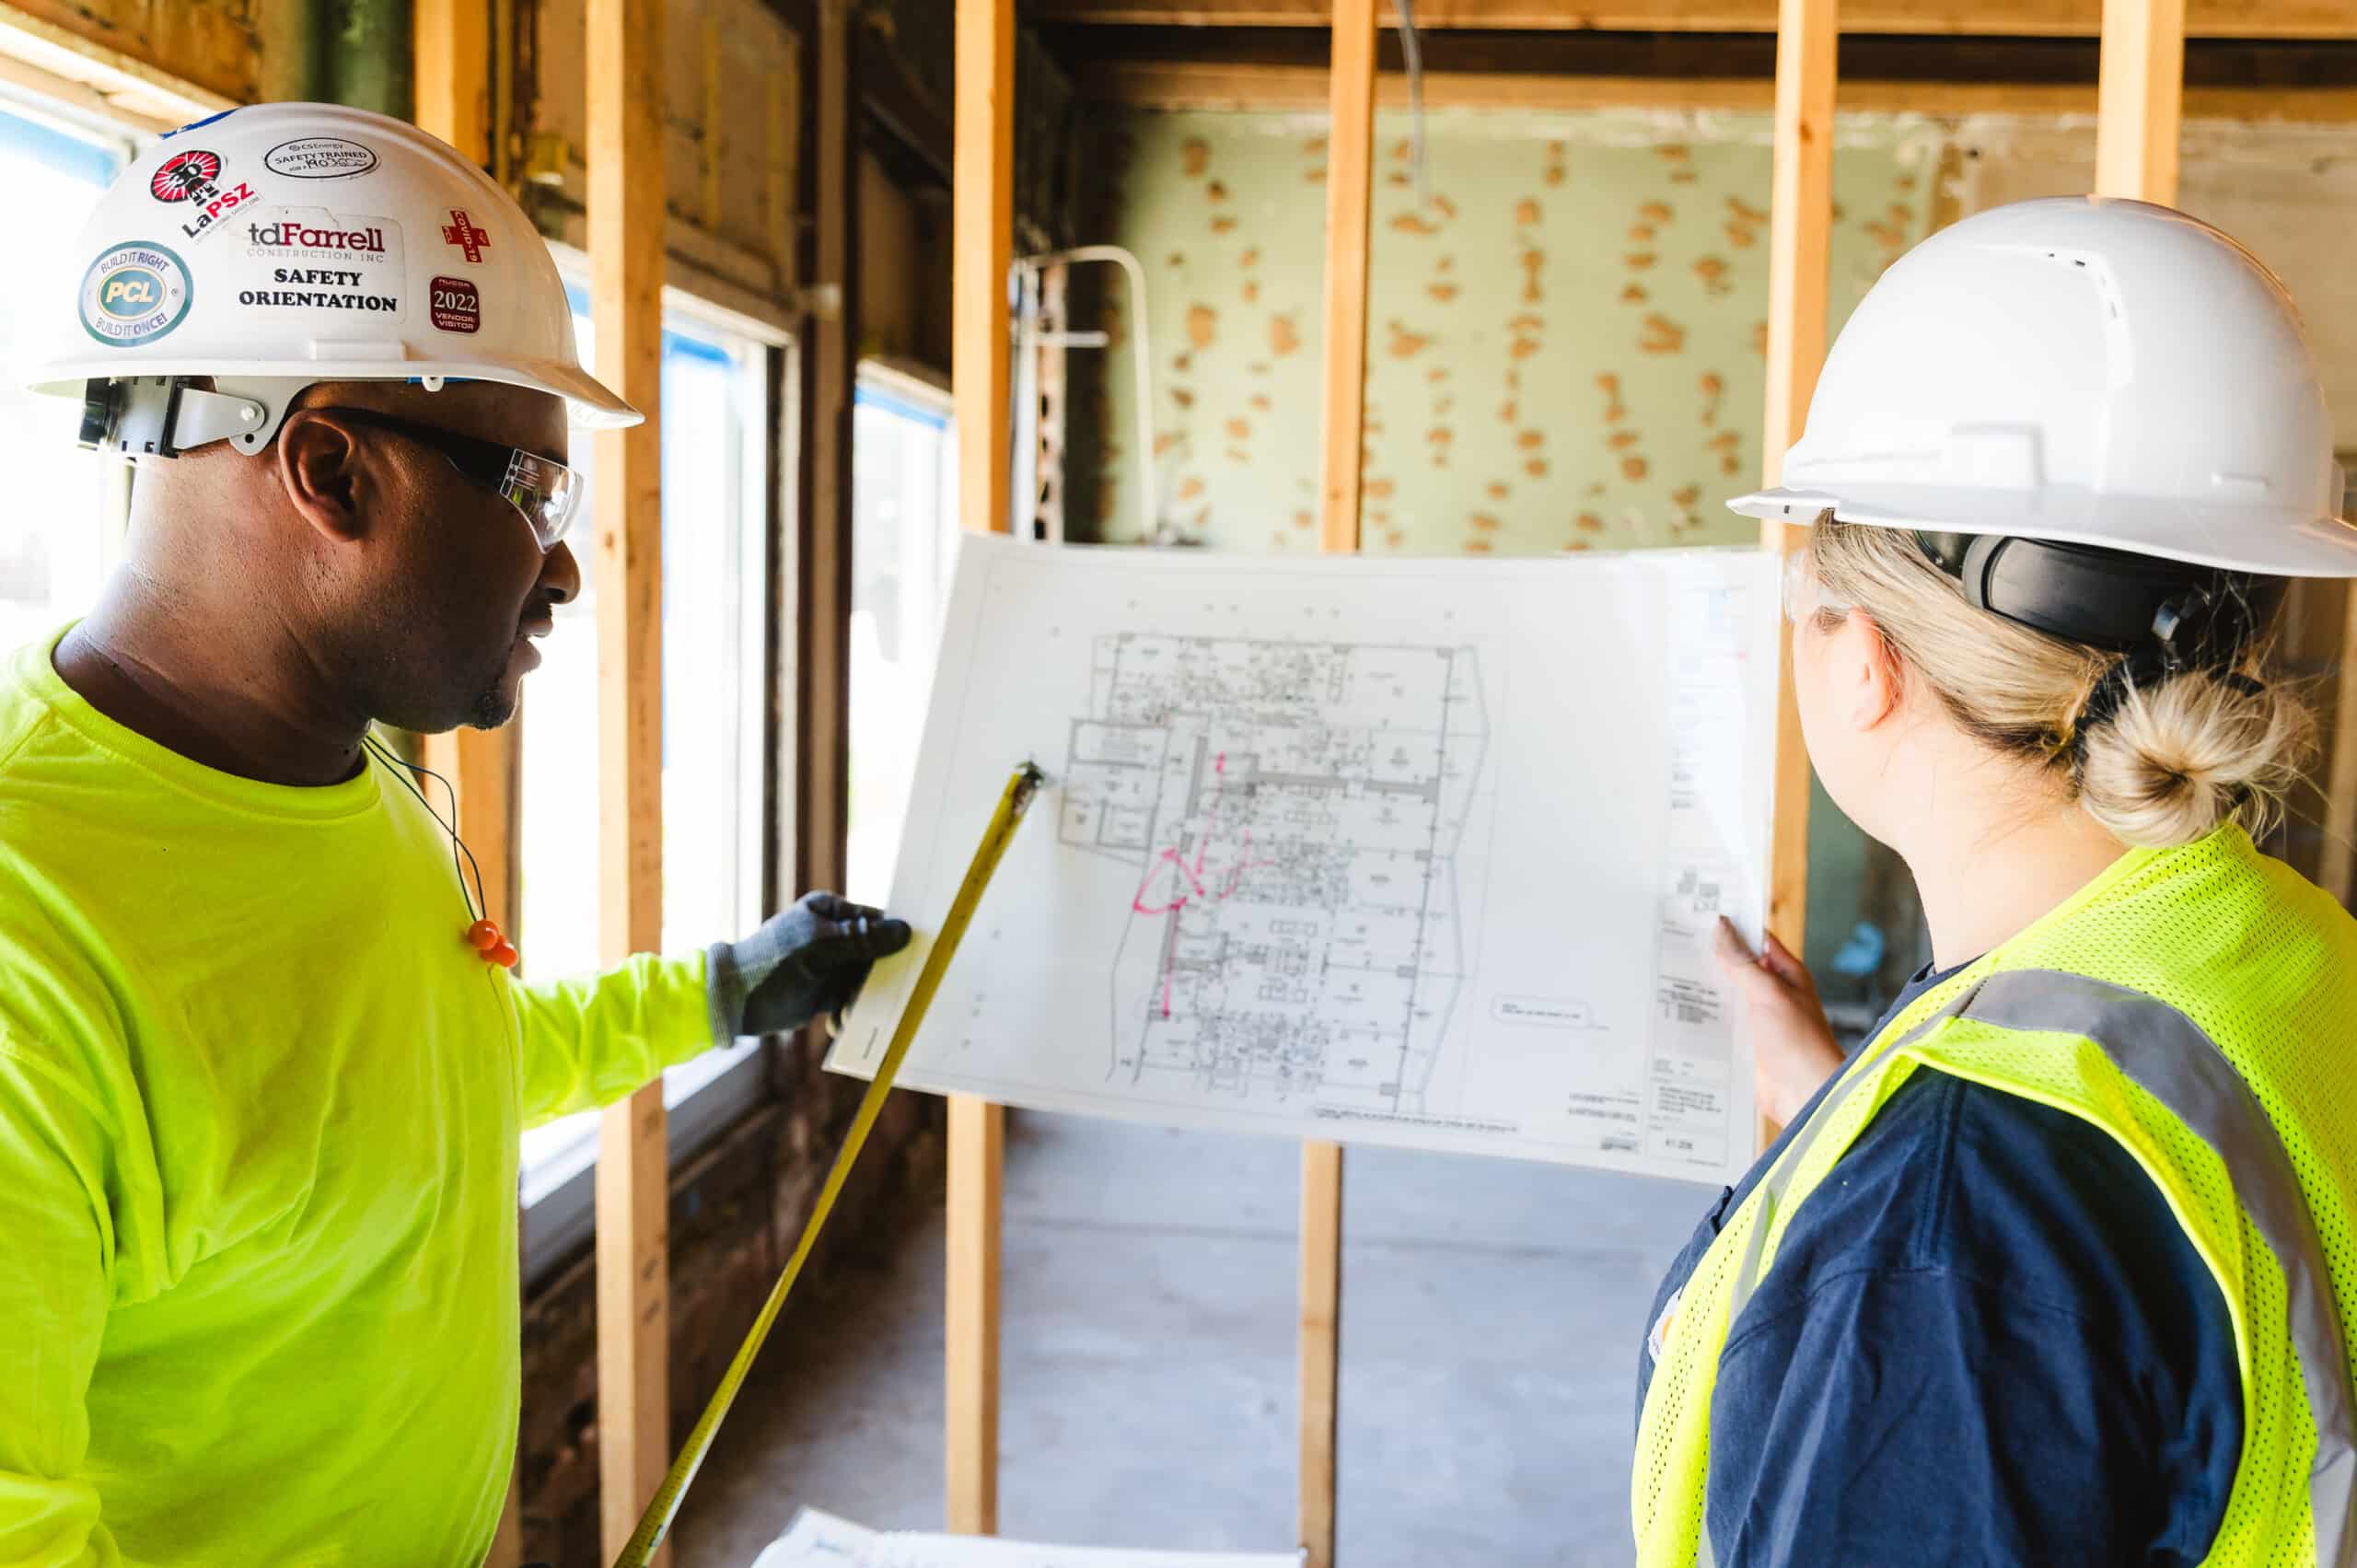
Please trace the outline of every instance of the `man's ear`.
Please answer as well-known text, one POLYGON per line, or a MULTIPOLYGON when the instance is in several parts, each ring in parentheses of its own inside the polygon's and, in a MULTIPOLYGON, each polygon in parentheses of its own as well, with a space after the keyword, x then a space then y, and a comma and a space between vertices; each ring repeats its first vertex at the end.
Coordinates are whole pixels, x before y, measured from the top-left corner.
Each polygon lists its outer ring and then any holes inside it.
POLYGON ((364 501, 370 486, 381 481, 366 459, 366 451, 351 429, 331 412, 301 410, 289 416, 278 433, 274 446, 276 474, 294 508, 319 533, 333 543, 353 542, 366 532, 364 501))
POLYGON ((1876 621, 1865 610, 1850 610, 1843 626, 1845 651, 1856 662, 1851 719, 1854 728, 1861 732, 1871 730, 1897 714, 1904 701, 1906 674, 1905 664, 1876 621))

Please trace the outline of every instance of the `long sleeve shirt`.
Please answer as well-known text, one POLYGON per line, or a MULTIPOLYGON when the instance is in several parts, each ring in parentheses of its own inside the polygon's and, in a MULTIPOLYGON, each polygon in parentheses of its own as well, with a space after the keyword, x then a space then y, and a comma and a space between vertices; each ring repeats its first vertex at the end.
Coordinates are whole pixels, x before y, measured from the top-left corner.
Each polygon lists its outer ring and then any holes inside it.
POLYGON ((610 975, 526 987, 473 952, 446 831, 382 764, 322 789, 270 785, 206 769, 104 718, 62 682, 49 659, 54 638, 17 652, 0 674, 0 1566, 480 1562, 494 1533, 513 1457, 518 1402, 517 1138, 525 1125, 614 1098, 714 1043, 702 959, 636 958, 610 975))

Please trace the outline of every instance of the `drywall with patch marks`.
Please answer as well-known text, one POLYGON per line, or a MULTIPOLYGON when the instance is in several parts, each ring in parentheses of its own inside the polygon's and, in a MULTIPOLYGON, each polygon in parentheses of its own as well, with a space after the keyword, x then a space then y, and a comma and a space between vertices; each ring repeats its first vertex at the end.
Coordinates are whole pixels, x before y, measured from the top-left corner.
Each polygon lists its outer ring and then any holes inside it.
MULTIPOLYGON (((1757 478, 1764 358, 1769 121, 1762 115, 1608 112, 1550 114, 1466 111, 1431 114, 1422 195, 1405 115, 1378 116, 1364 540, 1374 552, 1503 553, 1738 541, 1752 530, 1718 504, 1757 478)), ((1150 277, 1157 510, 1163 537, 1239 550, 1314 550, 1326 157, 1321 119, 1293 114, 1136 111, 1108 129, 1098 232, 1138 253, 1150 277)), ((1885 264, 1929 229, 1939 139, 1925 128, 1893 122, 1845 132, 1836 169, 1833 315, 1837 325, 1885 264)), ((1103 383, 1098 538, 1134 539, 1136 463, 1129 374, 1118 363, 1103 383)), ((1130 349, 1129 305, 1116 290, 1105 311, 1122 354, 1130 349)))

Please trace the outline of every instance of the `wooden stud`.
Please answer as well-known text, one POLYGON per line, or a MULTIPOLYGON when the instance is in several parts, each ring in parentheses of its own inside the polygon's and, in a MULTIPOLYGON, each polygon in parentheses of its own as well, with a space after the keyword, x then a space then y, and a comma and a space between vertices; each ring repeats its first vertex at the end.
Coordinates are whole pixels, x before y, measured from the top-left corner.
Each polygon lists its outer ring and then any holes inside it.
MULTIPOLYGON (((422 738, 421 761, 450 784, 455 822, 479 866, 484 911, 519 947, 523 941, 517 908, 521 713, 496 731, 466 727, 422 738)), ((483 0, 417 0, 413 12, 415 123, 481 164, 491 149, 486 116, 489 99, 489 19, 483 0)), ((517 1568, 522 1561, 520 1455, 490 1553, 482 1568, 517 1568)))
MULTIPOLYGON (((588 229, 598 377, 647 416, 640 426, 598 434, 594 491, 599 658, 599 860, 602 955, 611 964, 661 944, 661 518, 659 397, 664 217, 663 0, 588 0, 586 24, 588 229)), ((598 1325, 601 1515, 606 1555, 618 1555, 668 1464, 667 1134, 662 1086, 657 1080, 604 1111, 596 1179, 598 1325)))
MULTIPOLYGON (((1007 288, 1012 259, 1014 0, 957 0, 955 53, 952 353, 953 393, 959 439, 959 507, 966 527, 979 531, 1007 533, 1010 520, 1010 356, 1007 288)), ((966 1097, 950 1098, 946 1326, 947 1527, 958 1533, 993 1534, 996 1527, 1004 1108, 966 1097)))
POLYGON ((2186 0, 2104 0, 2099 73, 2096 191, 2101 194, 2173 205, 2177 192, 2183 88, 2186 0))
POLYGON ((2337 703, 2331 754, 2326 783, 2319 885, 2347 906, 2357 902, 2357 585, 2351 585, 2336 669, 2337 703))
POLYGON ((1333 1568, 1337 1527, 1338 1446, 1343 1150, 1333 1143, 1307 1142, 1303 1144, 1299 1272, 1298 1365, 1299 1434, 1297 1533, 1306 1568, 1333 1568))
MULTIPOLYGON (((1376 0, 1337 0, 1333 6, 1329 96, 1320 542, 1327 552, 1354 552, 1361 547, 1368 287, 1371 261, 1371 208, 1377 23, 1376 0)), ((1335 1555, 1340 1350, 1342 1150, 1335 1144, 1309 1140, 1302 1149, 1298 1320, 1297 1539, 1307 1568, 1332 1568, 1335 1555)))
POLYGON ((1337 0, 1333 11, 1328 147, 1323 421, 1321 449, 1321 545, 1327 551, 1355 552, 1359 547, 1370 250, 1376 35, 1375 0, 1337 0))
POLYGON ((1004 1134, 1004 1107, 970 1096, 950 1097, 948 1127, 946 1376, 947 1430, 947 1528, 961 1534, 995 1535, 997 1510, 1004 1134))
POLYGON ((414 122, 450 145, 470 160, 486 168, 490 163, 489 100, 490 97, 489 51, 491 26, 486 0, 415 0, 412 12, 414 122))
MULTIPOLYGON (((1781 0, 1771 203, 1770 287, 1762 478, 1767 486, 1779 482, 1784 451, 1802 434, 1808 402, 1825 354, 1831 203, 1830 190, 1837 17, 1837 0, 1781 0)), ((1778 717, 1773 771, 1774 808, 1769 862, 1769 929, 1795 955, 1805 950, 1811 772, 1799 726, 1788 627, 1780 639, 1778 717)), ((1806 528, 1771 521, 1762 524, 1762 544, 1781 557, 1805 543, 1806 528)), ((1764 1147, 1776 1129, 1763 1119, 1759 1135, 1764 1147)))
POLYGON ((848 806, 848 673, 853 471, 852 436, 857 366, 859 278, 851 264, 851 242, 858 223, 853 73, 855 26, 849 0, 819 0, 811 50, 815 94, 809 185, 813 215, 812 284, 832 308, 815 311, 807 330, 809 487, 796 610, 802 727, 796 797, 798 879, 803 889, 841 888, 844 879, 848 806))

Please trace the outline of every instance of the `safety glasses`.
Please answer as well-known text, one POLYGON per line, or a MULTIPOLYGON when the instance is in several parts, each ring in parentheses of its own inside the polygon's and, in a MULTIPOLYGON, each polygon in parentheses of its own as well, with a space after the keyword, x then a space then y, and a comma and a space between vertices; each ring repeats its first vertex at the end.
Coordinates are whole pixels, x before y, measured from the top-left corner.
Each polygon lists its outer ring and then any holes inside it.
POLYGON ((1804 544, 1785 556, 1782 573, 1782 600, 1785 619, 1795 627, 1817 613, 1847 614, 1851 607, 1828 598, 1816 576, 1808 548, 1804 544))
POLYGON ((438 452, 467 481, 504 496, 525 517, 542 553, 552 552, 565 534, 579 509, 586 489, 586 479, 575 470, 529 451, 370 410, 337 406, 304 411, 335 414, 347 422, 389 432, 438 452))

